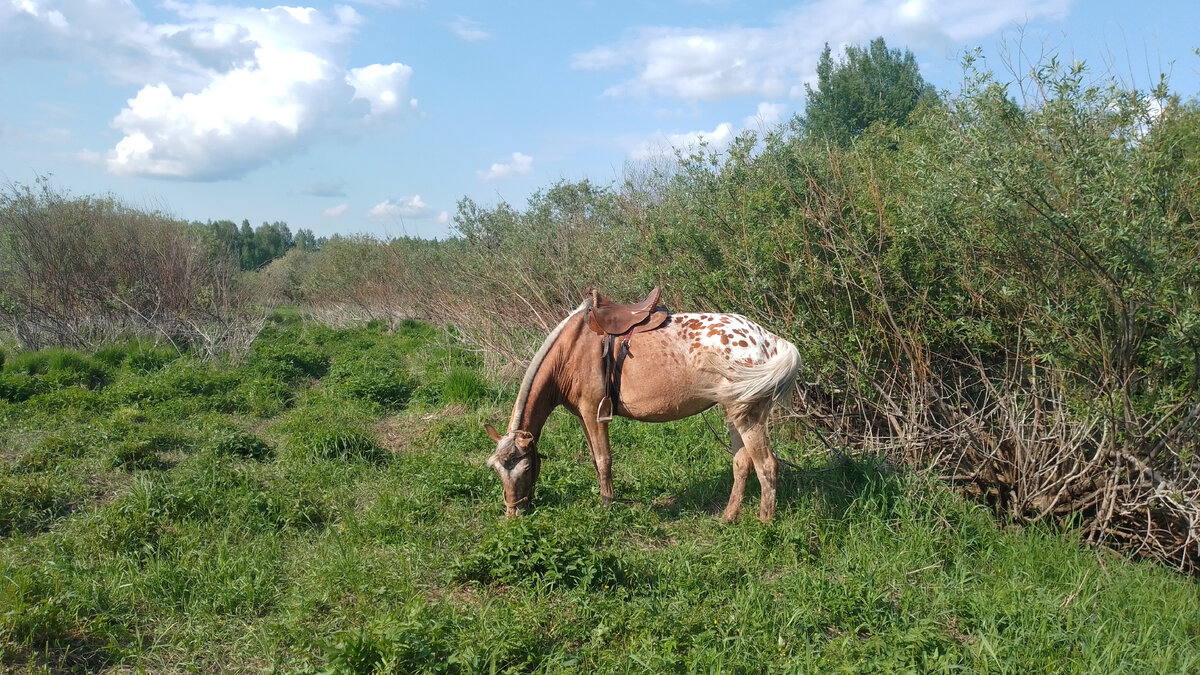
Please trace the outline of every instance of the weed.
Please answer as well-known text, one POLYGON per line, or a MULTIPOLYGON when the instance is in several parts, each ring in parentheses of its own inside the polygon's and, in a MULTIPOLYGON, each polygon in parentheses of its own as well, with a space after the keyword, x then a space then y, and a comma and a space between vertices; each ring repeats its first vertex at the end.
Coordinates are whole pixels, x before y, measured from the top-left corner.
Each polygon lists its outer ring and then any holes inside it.
POLYGON ((582 588, 610 587, 618 583, 623 567, 613 556, 596 550, 595 534, 558 527, 545 512, 508 522, 483 540, 475 551, 464 558, 456 567, 456 578, 488 584, 533 585, 543 584, 549 587, 582 588))
POLYGON ((40 530, 69 513, 72 501, 78 497, 77 491, 60 476, 53 473, 12 474, 0 474, 0 537, 6 537, 16 533, 30 534, 40 530))
POLYGON ((303 378, 322 378, 328 371, 331 358, 314 346, 301 343, 290 343, 283 341, 265 341, 261 339, 254 344, 247 362, 249 367, 266 376, 290 382, 295 382, 303 378))
POLYGON ((234 431, 217 439, 212 449, 218 454, 224 456, 245 458, 259 461, 269 459, 274 452, 265 441, 255 435, 241 431, 234 431))
POLYGON ((453 369, 446 373, 441 392, 443 401, 448 403, 477 404, 488 395, 488 388, 486 383, 476 370, 461 367, 453 369))

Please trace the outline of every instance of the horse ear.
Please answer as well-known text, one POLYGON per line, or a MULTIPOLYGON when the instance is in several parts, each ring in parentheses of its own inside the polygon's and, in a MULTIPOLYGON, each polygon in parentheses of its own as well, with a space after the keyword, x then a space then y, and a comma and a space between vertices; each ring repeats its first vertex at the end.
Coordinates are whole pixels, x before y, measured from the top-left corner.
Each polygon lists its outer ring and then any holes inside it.
POLYGON ((485 429, 489 437, 495 442, 499 442, 501 438, 500 434, 489 424, 485 424, 485 429))
POLYGON ((527 431, 520 431, 516 433, 515 442, 517 447, 523 450, 527 448, 533 443, 533 435, 527 431))

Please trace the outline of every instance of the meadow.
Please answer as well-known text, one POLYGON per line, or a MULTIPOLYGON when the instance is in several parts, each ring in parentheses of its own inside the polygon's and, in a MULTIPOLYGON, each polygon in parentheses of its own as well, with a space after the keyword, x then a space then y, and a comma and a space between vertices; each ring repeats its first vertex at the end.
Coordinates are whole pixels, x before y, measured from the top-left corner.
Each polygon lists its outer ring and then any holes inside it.
POLYGON ((777 424, 772 434, 778 453, 796 465, 782 475, 777 518, 764 526, 751 498, 739 523, 724 526, 716 520, 731 485, 730 459, 708 427, 722 426, 715 412, 673 424, 613 423, 614 477, 620 502, 603 508, 584 438, 569 413, 556 411, 540 443, 547 456, 532 516, 505 521, 498 478, 483 464, 491 449, 482 424, 506 420, 514 394, 451 332, 413 321, 336 330, 280 309, 241 360, 200 359, 143 339, 93 350, 6 351, 0 381, 0 669, 15 672, 941 672, 1195 672, 1200 670, 1200 595, 1194 580, 1158 564, 1083 545, 1071 524, 1015 527, 941 482, 867 453, 833 454, 795 422, 777 424))

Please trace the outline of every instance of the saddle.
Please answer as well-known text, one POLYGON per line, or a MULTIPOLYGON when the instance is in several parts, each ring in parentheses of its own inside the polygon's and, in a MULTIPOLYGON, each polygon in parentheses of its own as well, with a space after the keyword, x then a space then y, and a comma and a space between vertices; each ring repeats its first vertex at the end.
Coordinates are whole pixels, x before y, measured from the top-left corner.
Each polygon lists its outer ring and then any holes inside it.
POLYGON ((619 403, 621 373, 624 359, 630 355, 629 349, 630 339, 633 334, 651 331, 663 325, 669 316, 669 310, 658 305, 662 290, 656 286, 644 300, 636 304, 628 305, 613 303, 603 298, 596 290, 592 290, 592 304, 588 311, 588 324, 592 331, 604 337, 601 357, 602 361, 605 395, 597 408, 597 422, 610 422, 619 403), (621 340, 620 348, 615 347, 617 339, 621 340))
POLYGON ((599 335, 625 335, 631 332, 636 333, 649 331, 661 326, 667 320, 668 310, 657 305, 661 295, 661 288, 656 286, 644 300, 636 304, 626 305, 611 302, 600 295, 597 290, 592 291, 592 305, 588 317, 589 327, 599 335))

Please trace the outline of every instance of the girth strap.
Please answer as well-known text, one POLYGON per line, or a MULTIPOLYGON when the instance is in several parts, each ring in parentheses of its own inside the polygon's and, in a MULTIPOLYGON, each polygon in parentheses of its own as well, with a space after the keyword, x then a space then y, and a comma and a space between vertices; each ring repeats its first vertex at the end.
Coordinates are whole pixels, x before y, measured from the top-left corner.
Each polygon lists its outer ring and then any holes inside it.
POLYGON ((597 423, 611 421, 619 405, 622 368, 624 360, 629 354, 629 344, 633 330, 631 329, 622 336, 609 334, 604 336, 601 359, 605 391, 605 395, 597 409, 597 423), (619 348, 615 348, 615 342, 620 337, 621 341, 619 348))

